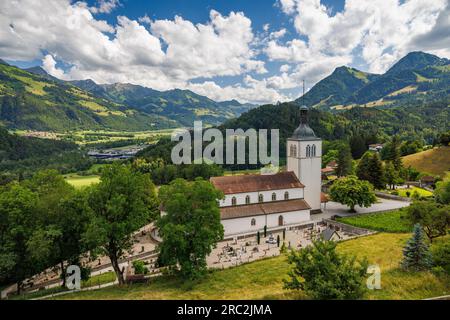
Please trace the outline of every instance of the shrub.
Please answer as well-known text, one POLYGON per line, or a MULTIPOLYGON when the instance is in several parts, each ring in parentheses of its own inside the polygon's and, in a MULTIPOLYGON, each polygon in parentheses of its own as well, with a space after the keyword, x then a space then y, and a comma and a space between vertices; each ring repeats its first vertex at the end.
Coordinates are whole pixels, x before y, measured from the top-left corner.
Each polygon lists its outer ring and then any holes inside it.
POLYGON ((450 274, 450 241, 445 241, 447 242, 440 243, 433 246, 432 250, 433 264, 434 268, 432 269, 438 268, 448 274, 450 274))
POLYGON ((357 261, 355 257, 336 252, 336 243, 332 241, 325 241, 319 240, 313 242, 313 245, 301 250, 297 251, 292 250, 288 258, 289 263, 294 265, 293 269, 288 273, 290 280, 284 280, 284 287, 287 289, 302 290, 309 296, 314 299, 361 299, 366 291, 366 287, 364 281, 368 264, 367 260, 357 261))
POLYGON ((133 261, 133 267, 135 271, 135 274, 147 274, 148 272, 148 268, 146 267, 144 262, 139 260, 135 260, 137 261, 133 261))

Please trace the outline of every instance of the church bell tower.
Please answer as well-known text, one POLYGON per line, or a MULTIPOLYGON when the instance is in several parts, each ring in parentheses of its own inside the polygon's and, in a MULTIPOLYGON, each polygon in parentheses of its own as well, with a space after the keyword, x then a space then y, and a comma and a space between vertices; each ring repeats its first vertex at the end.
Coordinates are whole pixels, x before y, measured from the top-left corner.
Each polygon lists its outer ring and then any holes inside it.
POLYGON ((322 140, 316 136, 314 132, 310 127, 308 123, 308 108, 304 105, 300 107, 300 124, 291 137, 287 139, 287 171, 293 171, 304 186, 304 199, 311 207, 311 213, 316 213, 321 212, 321 166, 322 144, 322 140))

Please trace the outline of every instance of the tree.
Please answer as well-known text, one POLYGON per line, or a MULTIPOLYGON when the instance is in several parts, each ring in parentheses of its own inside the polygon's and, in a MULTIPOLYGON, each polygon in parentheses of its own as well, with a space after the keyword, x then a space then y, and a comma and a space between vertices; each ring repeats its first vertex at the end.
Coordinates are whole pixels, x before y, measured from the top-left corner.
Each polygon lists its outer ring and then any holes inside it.
POLYGON ((425 241, 423 232, 420 224, 414 224, 413 236, 408 241, 406 245, 403 250, 403 259, 401 263, 402 268, 409 270, 419 271, 420 270, 425 270, 431 267, 432 262, 430 253, 429 248, 425 241))
POLYGON ((356 172, 356 176, 361 180, 365 180, 371 182, 372 179, 370 171, 370 166, 371 154, 370 152, 366 152, 361 158, 357 166, 356 172))
POLYGON ((392 139, 389 143, 386 143, 381 152, 382 158, 383 160, 387 160, 391 161, 396 171, 400 171, 402 167, 401 152, 400 150, 401 144, 399 137, 395 134, 392 139))
POLYGON ((157 222, 160 235, 163 240, 159 247, 161 262, 166 265, 174 266, 178 265, 183 276, 190 279, 196 278, 204 274, 207 266, 206 261, 206 256, 211 253, 212 248, 223 238, 224 231, 220 219, 220 211, 218 205, 218 200, 223 198, 223 193, 217 189, 208 181, 199 178, 192 182, 188 182, 183 179, 176 179, 167 186, 160 187, 159 195, 165 214, 161 216, 157 222))
POLYGON ((260 233, 258 230, 257 235, 257 243, 259 246, 260 242, 260 233))
POLYGON ((384 176, 387 183, 390 187, 392 189, 394 189, 396 185, 400 183, 401 181, 400 175, 399 174, 396 170, 392 162, 388 162, 385 164, 384 171, 384 176))
POLYGON ((431 201, 415 201, 407 208, 406 213, 406 217, 410 222, 412 224, 420 224, 431 242, 433 241, 433 239, 447 234, 447 230, 450 225, 450 205, 444 206, 435 203, 431 201))
POLYGON ((332 200, 346 205, 350 207, 350 212, 355 212, 355 206, 358 205, 362 207, 369 207, 376 202, 376 197, 374 193, 372 185, 369 182, 360 180, 355 176, 348 176, 337 179, 333 184, 330 189, 330 195, 332 200))
POLYGON ((86 243, 92 246, 96 244, 100 246, 100 250, 109 257, 120 284, 124 283, 123 271, 119 267, 119 260, 133 246, 133 233, 144 225, 149 223, 156 217, 158 205, 155 188, 149 177, 133 170, 127 166, 116 163, 104 167, 101 173, 100 182, 88 189, 88 203, 91 210, 90 223, 84 237, 86 243))
POLYGON ((378 153, 373 153, 369 161, 370 180, 368 181, 377 189, 383 189, 385 188, 385 184, 384 169, 378 153))
POLYGON ((448 146, 450 142, 450 130, 446 132, 441 134, 439 138, 439 143, 444 146, 448 146))
POLYGON ((19 295, 22 287, 22 281, 40 271, 35 259, 38 255, 38 252, 32 254, 29 247, 29 242, 34 234, 37 230, 37 212, 36 210, 38 198, 36 194, 15 182, 1 188, 0 199, 0 279, 5 279, 17 284, 17 292, 19 295))
POLYGON ((446 179, 446 180, 438 182, 436 188, 434 192, 435 198, 438 203, 446 205, 450 204, 450 179, 446 179))
POLYGON ((89 210, 84 192, 75 190, 56 170, 45 170, 37 173, 29 180, 23 183, 38 195, 37 207, 41 228, 35 231, 29 244, 33 253, 38 253, 41 261, 47 260, 45 266, 59 264, 61 269, 61 276, 63 280, 62 286, 65 287, 65 271, 64 262, 66 261, 72 264, 79 264, 79 257, 89 249, 83 245, 82 236, 86 230, 89 221, 88 212, 89 210))
POLYGON ((336 243, 333 241, 318 240, 313 242, 313 245, 297 251, 291 250, 288 259, 289 264, 293 265, 292 269, 288 274, 290 280, 284 280, 284 287, 288 289, 299 290, 303 290, 310 297, 314 299, 357 299, 362 298, 366 290, 364 280, 368 264, 366 260, 357 261, 355 256, 350 256, 343 254, 339 254, 336 250, 336 243))
POLYGON ((367 148, 364 137, 358 132, 352 136, 349 141, 352 157, 355 159, 359 159, 366 152, 367 148))
POLYGON ((360 160, 356 170, 356 174, 360 180, 364 180, 368 181, 377 189, 384 189, 385 187, 384 175, 384 171, 382 163, 379 157, 378 153, 366 152, 360 160))
POLYGON ((352 169, 352 156, 350 150, 350 148, 347 143, 342 143, 339 147, 338 151, 337 166, 336 172, 339 177, 345 176, 351 173, 352 169))
POLYGON ((267 225, 264 225, 263 231, 264 237, 267 237, 267 225))

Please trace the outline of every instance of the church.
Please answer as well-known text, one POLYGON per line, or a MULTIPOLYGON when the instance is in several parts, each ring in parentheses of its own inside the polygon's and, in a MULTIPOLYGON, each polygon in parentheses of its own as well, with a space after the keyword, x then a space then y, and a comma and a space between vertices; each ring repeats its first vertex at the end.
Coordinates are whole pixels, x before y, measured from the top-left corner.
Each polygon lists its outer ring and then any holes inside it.
POLYGON ((210 181, 215 187, 223 192, 226 197, 219 202, 221 221, 224 227, 225 237, 253 234, 267 226, 267 230, 274 230, 297 226, 310 221, 310 214, 321 212, 321 165, 322 141, 315 134, 308 124, 308 109, 305 105, 300 110, 300 124, 291 137, 287 139, 287 162, 286 171, 274 174, 260 175, 256 174, 235 176, 212 177, 210 181))

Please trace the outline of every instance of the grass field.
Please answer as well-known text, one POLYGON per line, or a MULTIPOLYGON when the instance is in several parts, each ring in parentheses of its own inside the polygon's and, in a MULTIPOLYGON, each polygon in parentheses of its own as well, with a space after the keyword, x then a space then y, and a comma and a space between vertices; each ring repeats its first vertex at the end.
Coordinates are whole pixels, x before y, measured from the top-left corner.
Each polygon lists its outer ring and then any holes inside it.
POLYGON ((82 176, 75 174, 68 174, 70 175, 65 175, 65 180, 76 188, 82 188, 99 182, 100 177, 96 175, 92 175, 82 176))
POLYGON ((420 171, 436 175, 444 176, 446 171, 450 171, 450 147, 438 147, 414 154, 409 155, 401 158, 405 167, 410 166, 420 171))
POLYGON ((429 197, 433 195, 433 193, 427 190, 417 187, 413 186, 408 189, 396 189, 397 192, 399 196, 405 197, 409 197, 407 195, 408 190, 410 193, 410 197, 416 192, 422 197, 429 197))
POLYGON ((110 271, 105 273, 90 277, 87 281, 82 281, 81 285, 82 289, 84 287, 91 287, 113 282, 116 280, 116 276, 114 272, 110 271))
MULTIPOLYGON (((161 277, 154 280, 149 284, 141 284, 121 287, 116 286, 93 291, 88 291, 65 295, 55 298, 62 299, 307 299, 304 294, 283 289, 282 281, 290 268, 285 255, 242 265, 234 268, 210 272, 204 279, 193 283, 187 283, 180 279, 171 277, 161 277)), ((411 273, 404 272, 398 268, 402 255, 402 249, 410 234, 392 233, 381 233, 339 243, 338 248, 340 252, 356 254, 360 258, 366 257, 371 264, 378 264, 381 269, 381 290, 368 291, 365 297, 367 299, 417 299, 450 294, 450 279, 446 276, 437 276, 429 272, 411 273)), ((447 236, 446 241, 450 240, 447 236)))
POLYGON ((412 228, 406 221, 401 218, 401 215, 404 209, 399 209, 392 211, 383 213, 379 213, 367 214, 350 217, 342 217, 337 219, 338 221, 358 227, 364 228, 377 231, 389 232, 398 233, 410 232, 412 228))

